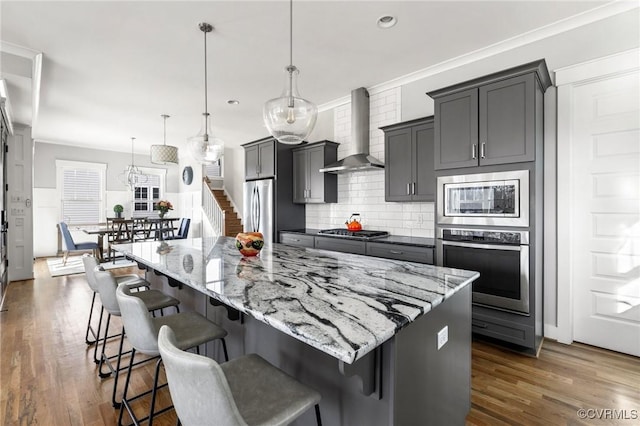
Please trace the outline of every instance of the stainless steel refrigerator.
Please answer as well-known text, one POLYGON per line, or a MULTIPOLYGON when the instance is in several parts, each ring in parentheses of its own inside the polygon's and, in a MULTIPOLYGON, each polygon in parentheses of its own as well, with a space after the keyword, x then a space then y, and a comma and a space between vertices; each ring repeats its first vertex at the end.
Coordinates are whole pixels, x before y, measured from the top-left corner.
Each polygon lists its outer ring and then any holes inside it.
POLYGON ((243 217, 243 228, 245 232, 261 232, 266 242, 279 242, 279 231, 300 229, 305 227, 305 204, 294 204, 292 200, 292 180, 279 177, 273 178, 249 181, 244 182, 243 217))

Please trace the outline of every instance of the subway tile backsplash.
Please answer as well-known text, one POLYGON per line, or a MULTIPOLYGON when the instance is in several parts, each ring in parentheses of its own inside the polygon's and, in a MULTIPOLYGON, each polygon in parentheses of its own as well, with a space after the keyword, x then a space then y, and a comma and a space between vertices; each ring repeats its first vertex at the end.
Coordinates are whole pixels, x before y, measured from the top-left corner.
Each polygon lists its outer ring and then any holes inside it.
MULTIPOLYGON (((320 229, 344 227, 346 221, 352 213, 360 213, 364 229, 388 231, 392 235, 427 237, 434 237, 434 203, 406 203, 384 202, 384 169, 375 171, 364 171, 338 175, 338 202, 330 204, 307 204, 306 209, 306 227, 320 229)), ((370 154, 384 162, 384 134, 379 127, 401 122, 401 91, 399 87, 370 95, 370 154)), ((335 141, 339 143, 338 159, 354 153, 354 147, 351 141, 351 103, 336 107, 334 114, 334 129, 335 141)))

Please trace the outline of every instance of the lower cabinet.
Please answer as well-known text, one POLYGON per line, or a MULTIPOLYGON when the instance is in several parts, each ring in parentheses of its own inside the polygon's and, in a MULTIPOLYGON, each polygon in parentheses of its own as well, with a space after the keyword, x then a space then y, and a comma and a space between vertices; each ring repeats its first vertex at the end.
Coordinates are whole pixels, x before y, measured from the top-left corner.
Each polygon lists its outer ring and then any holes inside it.
POLYGON ((297 246, 310 248, 314 248, 314 235, 309 235, 296 233, 292 233, 280 232, 280 243, 285 244, 297 246))
POLYGON ((280 243, 301 247, 312 248, 365 255, 376 257, 434 265, 434 247, 430 246, 421 246, 380 242, 368 242, 357 240, 318 236, 311 234, 307 234, 292 232, 280 232, 280 243))
POLYGON ((422 263, 429 264, 434 264, 434 250, 432 247, 412 246, 396 244, 369 242, 366 243, 366 255, 380 257, 391 259, 422 263))
POLYGON ((472 332, 497 339, 501 341, 512 343, 524 347, 536 347, 535 342, 535 332, 534 328, 528 325, 519 323, 511 320, 499 318, 479 312, 482 309, 475 306, 473 308, 472 332))
POLYGON ((364 241, 326 237, 315 236, 315 248, 319 249, 350 253, 357 254, 366 254, 366 244, 364 241))

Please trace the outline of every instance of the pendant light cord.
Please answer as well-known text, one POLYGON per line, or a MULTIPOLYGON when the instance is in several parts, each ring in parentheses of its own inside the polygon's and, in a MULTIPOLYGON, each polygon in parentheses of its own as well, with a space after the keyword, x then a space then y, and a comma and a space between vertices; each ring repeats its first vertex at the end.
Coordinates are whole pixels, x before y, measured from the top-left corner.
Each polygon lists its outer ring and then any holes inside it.
POLYGON ((290 66, 293 67, 293 45, 293 40, 292 42, 293 36, 293 0, 290 0, 290 66))
POLYGON ((208 114, 207 99, 208 86, 207 85, 207 31, 203 31, 204 35, 204 73, 205 91, 204 95, 205 103, 205 114, 208 114))
POLYGON ((293 73, 295 69, 293 62, 293 4, 293 0, 290 0, 290 64, 287 68, 289 73, 289 95, 290 93, 288 104, 289 109, 294 107, 293 88, 293 73))

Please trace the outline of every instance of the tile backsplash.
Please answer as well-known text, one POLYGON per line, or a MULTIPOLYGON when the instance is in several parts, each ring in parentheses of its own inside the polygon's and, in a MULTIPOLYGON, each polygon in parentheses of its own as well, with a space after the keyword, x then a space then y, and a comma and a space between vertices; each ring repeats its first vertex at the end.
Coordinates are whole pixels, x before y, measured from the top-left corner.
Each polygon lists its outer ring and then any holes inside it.
MULTIPOLYGON (((347 219, 354 213, 359 213, 364 229, 387 231, 393 235, 428 237, 434 237, 434 203, 407 203, 385 202, 384 170, 377 170, 338 174, 338 202, 327 204, 307 204, 306 209, 306 228, 324 229, 344 227, 347 219)), ((379 127, 401 122, 401 89, 398 87, 370 95, 370 155, 384 162, 384 134, 379 127)), ((339 159, 354 153, 355 148, 351 142, 351 103, 334 108, 334 131, 335 141, 339 143, 338 152, 339 159)))

